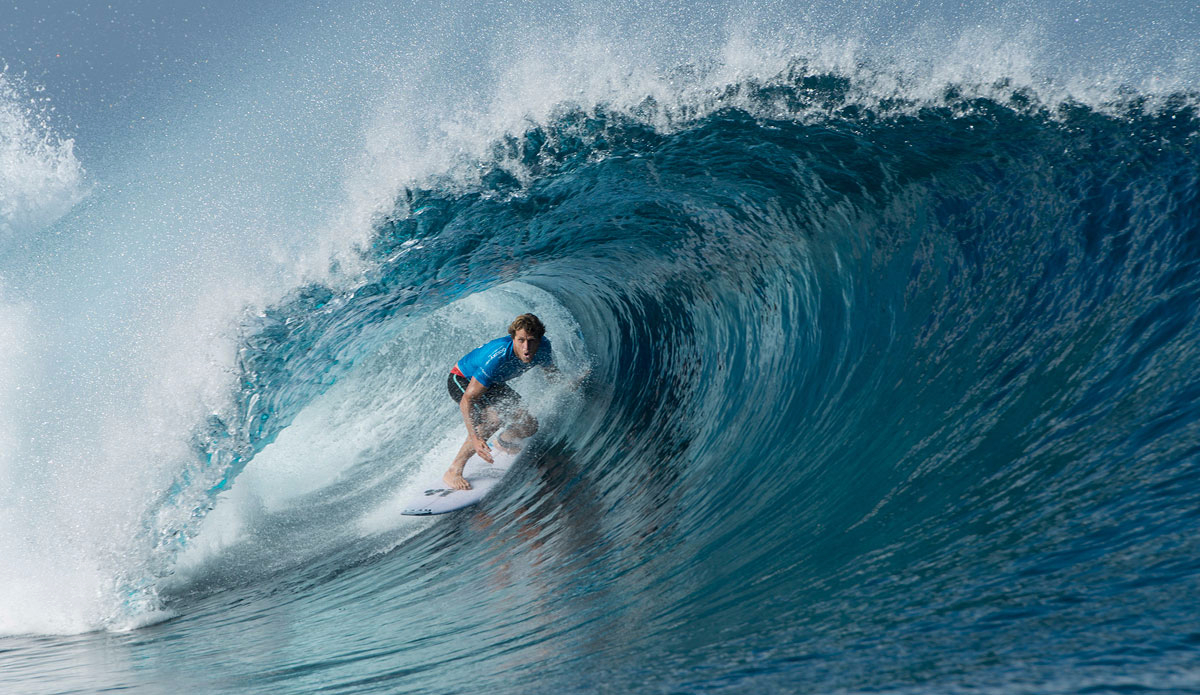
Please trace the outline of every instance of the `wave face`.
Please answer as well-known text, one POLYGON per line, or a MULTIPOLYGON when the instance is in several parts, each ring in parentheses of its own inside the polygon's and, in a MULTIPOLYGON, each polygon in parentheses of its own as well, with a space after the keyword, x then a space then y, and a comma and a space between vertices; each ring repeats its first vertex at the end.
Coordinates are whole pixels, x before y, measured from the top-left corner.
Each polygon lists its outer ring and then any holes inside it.
MULTIPOLYGON (((105 640, 125 657, 67 673, 58 684, 147 685, 164 676, 228 692, 916 692, 1092 692, 1129 689, 1179 691, 1197 687, 1200 472, 1200 125, 1192 96, 1130 97, 1103 107, 1045 101, 1002 84, 985 95, 949 88, 935 99, 863 101, 856 79, 795 65, 774 80, 734 82, 693 114, 648 99, 632 108, 562 108, 543 124, 495 142, 469 183, 451 176, 404 189, 391 216, 377 225, 355 279, 310 284, 243 323, 233 406, 195 427, 193 457, 136 532, 149 557, 121 580, 129 611, 161 610, 175 619, 105 640), (475 510, 436 520, 403 519, 394 511, 421 475, 445 466, 462 432, 442 383, 452 361, 530 308, 544 317, 567 372, 591 374, 578 394, 528 376, 515 383, 544 424, 538 439, 504 485, 475 510)), ((12 637, 13 684, 62 667, 50 659, 97 650, 92 636, 44 644, 12 637)))

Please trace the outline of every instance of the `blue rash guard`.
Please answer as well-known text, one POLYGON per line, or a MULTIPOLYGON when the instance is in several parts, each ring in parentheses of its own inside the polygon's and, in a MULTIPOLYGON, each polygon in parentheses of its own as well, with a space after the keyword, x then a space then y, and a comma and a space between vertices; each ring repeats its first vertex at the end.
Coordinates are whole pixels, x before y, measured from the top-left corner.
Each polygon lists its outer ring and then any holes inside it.
POLYGON ((520 375, 534 366, 549 366, 553 364, 551 341, 543 336, 538 350, 530 363, 526 364, 515 355, 512 336, 505 336, 486 343, 470 352, 459 360, 456 365, 457 370, 467 379, 476 378, 486 389, 498 383, 503 383, 520 375))

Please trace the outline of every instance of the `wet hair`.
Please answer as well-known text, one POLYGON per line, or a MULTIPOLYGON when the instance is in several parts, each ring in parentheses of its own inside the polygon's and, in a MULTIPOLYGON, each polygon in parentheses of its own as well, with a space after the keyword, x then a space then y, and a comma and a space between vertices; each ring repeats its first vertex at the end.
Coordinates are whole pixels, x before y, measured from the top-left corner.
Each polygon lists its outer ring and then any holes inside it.
POLYGON ((531 313, 527 313, 519 316, 511 323, 508 329, 509 336, 515 336, 516 332, 520 330, 524 330, 531 336, 539 339, 543 337, 545 333, 545 326, 538 317, 531 313))

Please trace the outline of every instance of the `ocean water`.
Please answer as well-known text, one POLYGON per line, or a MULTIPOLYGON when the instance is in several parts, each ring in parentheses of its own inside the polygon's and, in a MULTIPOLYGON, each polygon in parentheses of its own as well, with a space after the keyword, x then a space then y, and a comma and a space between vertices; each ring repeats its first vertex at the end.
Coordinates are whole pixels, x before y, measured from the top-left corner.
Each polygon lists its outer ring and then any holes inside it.
POLYGON ((0 693, 178 692, 217 693, 1199 693, 1200 689, 1200 63, 1200 20, 1185 3, 936 6, 815 4, 457 7, 355 5, 165 7, 136 3, 0 19, 0 172, 0 693), (563 371, 589 377, 574 391, 532 373, 513 383, 543 426, 518 465, 483 504, 443 518, 404 518, 398 510, 425 477, 447 466, 464 433, 443 381, 453 361, 529 310, 543 317, 563 371))

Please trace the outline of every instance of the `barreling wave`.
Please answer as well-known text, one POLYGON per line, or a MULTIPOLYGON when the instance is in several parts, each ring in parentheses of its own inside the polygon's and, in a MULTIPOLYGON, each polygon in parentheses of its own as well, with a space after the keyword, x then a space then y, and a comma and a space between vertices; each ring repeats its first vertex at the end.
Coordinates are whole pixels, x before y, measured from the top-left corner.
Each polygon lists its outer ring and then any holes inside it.
MULTIPOLYGON (((1012 86, 946 87, 937 99, 868 99, 860 79, 795 67, 772 81, 732 84, 692 110, 647 99, 633 108, 563 107, 553 118, 498 142, 473 175, 408 187, 372 237, 361 277, 307 286, 245 325, 234 406, 196 431, 197 459, 147 521, 145 532, 159 559, 149 578, 128 580, 148 592, 204 535, 200 518, 234 494, 272 448, 310 457, 314 443, 353 432, 370 440, 354 467, 244 512, 270 540, 239 540, 168 588, 162 600, 172 609, 194 608, 234 587, 295 586, 315 597, 353 595, 359 620, 406 626, 387 662, 347 656, 360 672, 412 667, 452 692, 454 663, 433 656, 468 632, 476 639, 471 688, 655 689, 681 683, 695 689, 786 687, 815 679, 826 689, 906 688, 908 662, 884 651, 917 641, 946 660, 923 668, 922 683, 1038 689, 1067 667, 1091 685, 1116 685, 1130 668, 1150 687, 1166 687, 1197 648, 1182 602, 1195 592, 1200 408, 1200 137, 1195 95, 1127 96, 1102 106, 1054 101, 1012 86), (568 362, 592 372, 579 400, 559 394, 525 467, 474 515, 398 530, 400 521, 363 525, 413 478, 412 460, 436 466, 458 432, 453 409, 438 387, 453 359, 529 305, 551 314, 550 334, 569 336, 568 362), (440 592, 485 588, 470 612, 436 603, 440 592), (827 653, 864 668, 827 673, 827 653), (429 631, 430 619, 467 632, 429 631)), ((355 678, 328 664, 326 678, 350 688, 355 678)))

